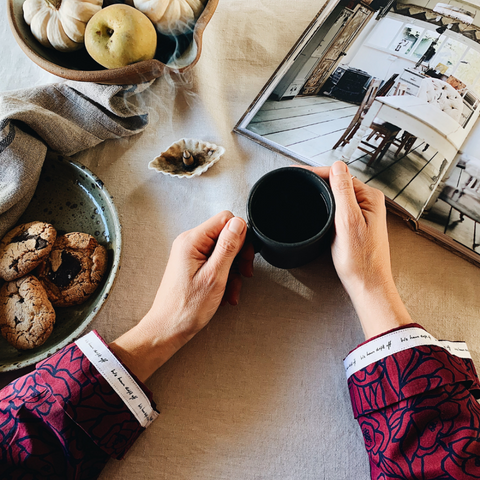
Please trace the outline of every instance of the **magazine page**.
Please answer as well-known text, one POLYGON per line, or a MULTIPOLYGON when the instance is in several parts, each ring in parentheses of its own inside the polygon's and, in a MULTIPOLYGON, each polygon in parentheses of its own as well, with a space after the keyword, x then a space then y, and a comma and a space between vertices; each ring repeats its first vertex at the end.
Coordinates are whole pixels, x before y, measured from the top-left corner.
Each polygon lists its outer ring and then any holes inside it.
POLYGON ((382 190, 398 209, 417 220, 427 208, 435 204, 444 188, 445 179, 456 169, 462 146, 468 135, 475 136, 480 108, 480 18, 471 2, 452 1, 443 3, 421 0, 385 1, 380 5, 352 0, 329 1, 310 25, 235 128, 237 132, 301 162, 313 165, 330 165, 339 160, 345 161, 353 174, 366 183, 382 190))
POLYGON ((478 143, 479 139, 472 138, 465 145, 465 151, 472 152, 460 154, 450 175, 445 180, 439 196, 425 210, 418 224, 419 229, 433 236, 440 234, 447 237, 453 248, 459 249, 461 245, 467 249, 464 253, 476 256, 480 253, 480 152, 478 143), (476 144, 476 148, 470 148, 476 144))

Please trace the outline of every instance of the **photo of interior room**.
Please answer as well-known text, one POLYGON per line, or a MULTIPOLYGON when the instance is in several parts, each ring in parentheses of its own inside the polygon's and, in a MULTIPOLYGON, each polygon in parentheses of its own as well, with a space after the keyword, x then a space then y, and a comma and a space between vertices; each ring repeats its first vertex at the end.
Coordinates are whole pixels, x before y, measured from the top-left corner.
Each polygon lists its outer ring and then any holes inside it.
MULTIPOLYGON (((476 127, 480 103, 480 13, 472 2, 451 1, 442 3, 431 0, 397 0, 375 13, 366 2, 342 0, 309 40, 248 124, 247 129, 266 140, 279 145, 299 159, 311 164, 330 165, 340 159, 347 163, 352 173, 365 182, 380 189, 390 198, 416 218, 428 213, 447 197, 441 194, 448 177, 458 170, 458 155, 466 138, 476 127)), ((457 230, 464 228, 459 221, 457 230)), ((447 219, 442 219, 440 230, 447 219)))
POLYGON ((451 175, 447 180, 443 189, 438 198, 433 204, 429 210, 423 213, 422 222, 446 234, 461 244, 480 254, 480 159, 472 156, 463 154, 459 159, 451 175))

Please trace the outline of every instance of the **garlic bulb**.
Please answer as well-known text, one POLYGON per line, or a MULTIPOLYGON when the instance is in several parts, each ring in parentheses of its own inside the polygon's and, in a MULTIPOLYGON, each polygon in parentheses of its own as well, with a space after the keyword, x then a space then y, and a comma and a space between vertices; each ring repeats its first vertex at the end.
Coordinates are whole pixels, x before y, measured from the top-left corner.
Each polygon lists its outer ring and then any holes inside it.
POLYGON ((41 44, 48 48, 53 48, 63 52, 76 50, 82 47, 84 40, 85 27, 92 16, 102 8, 103 0, 26 0, 23 5, 24 18, 26 22, 30 27, 33 35, 41 44))
POLYGON ((135 8, 143 12, 152 21, 159 32, 168 35, 177 35, 187 32, 193 28, 194 23, 201 13, 207 0, 133 0, 135 8))

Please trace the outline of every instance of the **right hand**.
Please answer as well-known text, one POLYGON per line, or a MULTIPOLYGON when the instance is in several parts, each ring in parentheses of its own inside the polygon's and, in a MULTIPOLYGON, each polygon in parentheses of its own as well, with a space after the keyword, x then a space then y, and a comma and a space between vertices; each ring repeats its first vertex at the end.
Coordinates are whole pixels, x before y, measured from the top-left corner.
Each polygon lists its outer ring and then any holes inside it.
POLYGON ((332 255, 337 272, 344 286, 351 297, 362 289, 375 290, 393 281, 391 266, 386 217, 385 196, 380 190, 370 187, 357 179, 351 177, 347 166, 342 162, 336 162, 330 170, 329 179, 336 203, 335 229, 336 233, 332 246, 332 255))
POLYGON ((352 178, 347 166, 342 162, 335 162, 332 167, 308 168, 329 181, 336 203, 335 226, 335 235, 332 245, 332 257, 338 275, 356 310, 367 338, 374 336, 396 327, 413 322, 399 296, 392 276, 386 218, 385 198, 382 192, 366 185, 357 179, 352 178))

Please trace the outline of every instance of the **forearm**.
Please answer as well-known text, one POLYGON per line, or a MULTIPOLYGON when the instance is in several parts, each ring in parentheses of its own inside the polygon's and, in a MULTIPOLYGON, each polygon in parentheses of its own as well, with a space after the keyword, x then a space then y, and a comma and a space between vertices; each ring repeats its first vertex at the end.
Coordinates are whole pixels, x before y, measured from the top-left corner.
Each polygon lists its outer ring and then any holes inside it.
POLYGON ((392 278, 387 278, 384 282, 378 281, 371 285, 363 285, 347 289, 362 326, 366 340, 383 333, 391 329, 412 323, 412 320, 400 296, 392 278))
POLYGON ((169 326, 173 324, 154 317, 149 313, 137 325, 117 339, 109 344, 110 348, 137 377, 140 381, 145 382, 151 375, 174 355, 189 339, 178 331, 175 331, 169 326))

